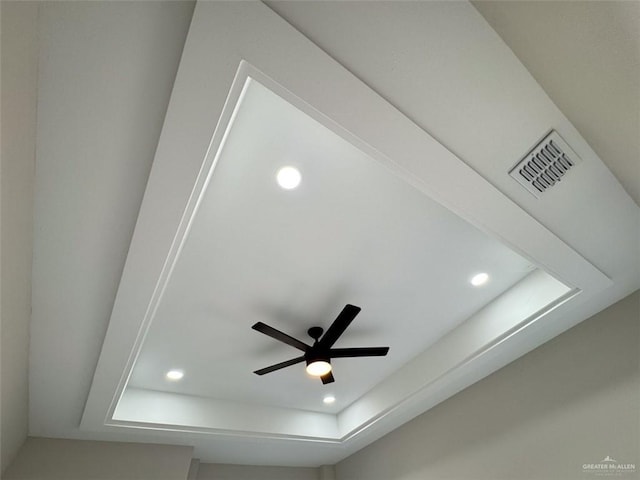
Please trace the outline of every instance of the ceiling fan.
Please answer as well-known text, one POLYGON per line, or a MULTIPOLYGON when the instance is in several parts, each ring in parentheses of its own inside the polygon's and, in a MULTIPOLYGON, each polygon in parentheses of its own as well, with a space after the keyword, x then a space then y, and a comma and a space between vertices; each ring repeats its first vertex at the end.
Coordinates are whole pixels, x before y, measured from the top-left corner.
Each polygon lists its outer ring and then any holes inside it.
POLYGON ((308 329, 308 334, 314 341, 313 345, 309 345, 259 321, 251 328, 300 350, 304 352, 304 355, 254 371, 258 375, 263 375, 305 361, 307 365, 306 370, 310 375, 320 377, 323 384, 335 382, 330 361, 333 358, 384 356, 388 353, 390 347, 340 348, 331 348, 358 314, 362 308, 353 305, 347 304, 326 332, 321 327, 315 326, 308 329))

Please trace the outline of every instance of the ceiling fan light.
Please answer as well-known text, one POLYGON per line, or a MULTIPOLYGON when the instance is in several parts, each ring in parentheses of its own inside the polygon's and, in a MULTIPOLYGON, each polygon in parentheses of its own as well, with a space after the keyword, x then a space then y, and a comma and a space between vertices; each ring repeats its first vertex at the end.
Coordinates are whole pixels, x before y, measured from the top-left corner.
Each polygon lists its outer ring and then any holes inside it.
POLYGON ((328 361, 324 360, 316 360, 307 364, 306 370, 309 375, 319 377, 323 376, 327 374, 332 370, 331 365, 328 361))

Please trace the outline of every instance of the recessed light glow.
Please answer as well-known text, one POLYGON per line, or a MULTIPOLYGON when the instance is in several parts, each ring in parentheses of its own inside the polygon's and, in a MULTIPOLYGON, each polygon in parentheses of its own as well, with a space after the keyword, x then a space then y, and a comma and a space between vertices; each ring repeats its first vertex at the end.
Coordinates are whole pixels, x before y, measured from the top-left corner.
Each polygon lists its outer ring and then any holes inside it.
POLYGON ((323 398, 323 403, 328 404, 332 404, 335 402, 336 398, 332 395, 328 395, 323 398))
POLYGON ((324 360, 317 360, 307 365, 306 370, 309 375, 316 376, 321 376, 325 375, 331 371, 331 367, 330 363, 324 360))
POLYGON ((486 273, 478 273, 471 278, 470 283, 474 286, 480 286, 486 284, 489 279, 489 275, 486 273))
POLYGON ((177 381, 183 378, 184 376, 184 372, 180 370, 171 370, 166 373, 166 378, 169 380, 173 381, 177 381))
POLYGON ((294 189, 300 184, 301 180, 301 175, 299 170, 294 167, 289 166, 285 166, 280 169, 277 173, 277 181, 281 188, 288 190, 294 189))

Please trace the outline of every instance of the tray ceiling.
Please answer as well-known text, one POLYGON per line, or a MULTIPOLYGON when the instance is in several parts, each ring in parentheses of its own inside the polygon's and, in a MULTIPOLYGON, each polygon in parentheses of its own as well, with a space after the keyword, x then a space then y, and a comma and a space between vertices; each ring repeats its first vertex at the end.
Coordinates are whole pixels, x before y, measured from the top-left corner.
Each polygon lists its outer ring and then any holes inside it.
POLYGON ((436 138, 397 109, 362 73, 356 76, 261 3, 203 2, 196 7, 102 349, 80 425, 80 436, 192 444, 203 461, 258 464, 316 465, 334 463, 591 314, 638 279, 633 262, 621 273, 590 247, 592 225, 601 225, 620 253, 634 250, 630 237, 638 223, 637 209, 586 143, 469 4, 433 4, 423 22, 434 22, 455 40, 424 51, 429 65, 441 65, 413 82, 449 101, 452 111, 464 112, 456 143, 445 127, 436 138), (296 356, 297 352, 249 329, 260 320, 301 339, 312 324, 327 327, 346 302, 360 305, 363 310, 340 341, 340 347, 390 345, 389 357, 334 360, 336 383, 326 386, 307 376, 300 365, 259 378, 252 370, 296 356), (508 169, 553 128, 584 160, 539 204, 508 176, 508 169), (280 190, 274 176, 282 165, 295 165, 303 175, 299 188, 280 190), (501 82, 461 82, 474 78, 476 65, 490 62, 501 82), (490 283, 478 289, 468 284, 471 274, 488 271, 490 283), (170 383, 163 376, 172 367, 184 371, 184 379, 170 383), (321 403, 327 391, 337 398, 332 406, 321 403), (485 155, 502 154, 482 167, 485 155), (530 112, 524 123, 517 120, 523 111, 530 112), (455 76, 447 62, 456 59, 455 76), (607 200, 594 206, 593 197, 607 200))
POLYGON ((533 270, 530 263, 436 203, 376 161, 254 80, 248 80, 228 133, 138 357, 128 386, 156 390, 317 411, 340 411, 533 270), (306 377, 303 364, 258 379, 251 371, 297 356, 296 350, 263 337, 249 329, 254 322, 263 321, 308 342, 307 329, 315 324, 326 329, 347 302, 364 308, 337 346, 391 345, 391 354, 385 358, 341 359, 334 360, 335 385, 324 386, 306 377), (284 191, 276 182, 276 174, 284 165, 295 165, 303 175, 300 187, 284 191), (473 287, 468 280, 478 272, 488 272, 492 280, 482 287, 473 287), (187 375, 179 382, 166 381, 165 372, 179 366, 187 375), (330 408, 322 403, 323 393, 334 392, 338 401, 330 408))
POLYGON ((283 439, 313 445, 342 445, 353 449, 481 377, 483 368, 495 368, 495 350, 578 294, 598 290, 611 281, 368 87, 321 52, 260 3, 197 8, 185 50, 178 78, 82 423, 84 429, 124 428, 197 433, 211 436, 283 439), (347 302, 364 308, 339 346, 391 346, 389 357, 334 360, 335 383, 324 386, 293 367, 258 378, 252 370, 298 356, 249 329, 258 320, 298 337, 315 324, 326 328, 347 302), (199 115, 180 99, 186 93, 207 105, 208 143, 182 144, 199 115), (298 168, 303 179, 297 189, 280 189, 274 178, 283 165, 298 168), (206 48, 208 31, 225 39, 214 59, 206 48), (260 25, 248 36, 231 27, 252 17, 260 25), (205 59, 217 72, 218 82, 204 87, 198 77, 206 75, 205 59), (488 272, 492 281, 477 289, 468 282, 478 272, 488 272), (176 367, 185 374, 180 381, 167 381, 163 374, 176 367), (330 407, 321 402, 325 392, 337 397, 330 407), (257 46, 252 36, 270 44, 268 49, 257 46))
MULTIPOLYGON (((401 166, 378 154, 374 160, 346 139, 357 140, 345 130, 242 59, 193 190, 183 200, 186 207, 166 256, 149 299, 139 297, 125 270, 118 298, 130 296, 147 313, 136 322, 110 329, 100 363, 114 372, 114 338, 136 340, 110 405, 105 425, 284 438, 337 443, 348 442, 379 421, 393 425, 390 411, 406 411, 405 401, 419 393, 424 395, 440 381, 439 394, 457 384, 451 378, 488 351, 580 291, 558 281, 428 197, 402 177, 406 175, 401 166), (326 385, 302 375, 299 367, 258 377, 251 373, 256 368, 285 360, 282 345, 269 344, 249 328, 255 322, 264 320, 301 339, 308 328, 332 320, 347 302, 367 308, 347 335, 353 343, 341 346, 386 345, 394 350, 388 357, 334 360, 334 373, 339 382, 326 385), (297 188, 281 188, 276 180, 282 167, 295 168, 304 179, 297 188), (470 280, 480 272, 490 277, 489 283, 473 286, 470 280), (327 393, 338 400, 328 408, 322 401, 327 393), (184 378, 166 378, 170 370, 178 370, 184 378), (422 363, 423 375, 410 372, 422 363), (397 378, 406 383, 398 389, 397 378)), ((579 258, 574 268, 588 270, 593 283, 608 280, 579 258)), ((114 310, 114 320, 132 318, 135 304, 114 310)), ((473 172, 467 178, 467 188, 491 188, 473 172)), ((145 249, 129 255, 128 264, 150 260, 145 249)), ((102 416, 87 410, 83 422, 93 426, 102 416)), ((106 375, 97 375, 92 392, 99 384, 109 388, 106 375)), ((524 214, 521 220, 533 231, 540 229, 524 214)), ((102 408, 91 397, 87 408, 102 408)), ((183 165, 171 162, 177 172, 183 165)), ((458 181, 453 176, 439 181, 458 181)))

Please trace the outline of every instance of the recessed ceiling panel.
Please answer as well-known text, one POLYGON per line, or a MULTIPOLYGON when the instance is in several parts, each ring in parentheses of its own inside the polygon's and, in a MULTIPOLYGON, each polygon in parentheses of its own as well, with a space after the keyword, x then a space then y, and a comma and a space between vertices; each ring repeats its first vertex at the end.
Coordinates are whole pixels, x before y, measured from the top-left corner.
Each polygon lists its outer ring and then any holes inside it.
POLYGON ((138 388, 238 401, 325 412, 341 410, 532 271, 531 264, 415 189, 389 169, 257 81, 248 79, 206 188, 135 365, 129 385, 138 388), (299 351, 252 331, 250 326, 260 320, 304 341, 312 342, 305 331, 312 326, 328 327, 347 302, 363 308, 336 347, 391 346, 388 357, 333 360, 335 383, 325 386, 305 373, 303 363, 261 377, 251 373, 256 369, 299 356, 299 351), (288 165, 300 171, 301 180, 298 188, 284 189, 277 182, 278 171, 288 165), (488 272, 490 281, 476 288, 469 281, 478 272, 488 272), (175 367, 186 373, 180 381, 167 380, 165 373, 175 367), (337 397, 331 408, 321 401, 328 391, 337 397))

